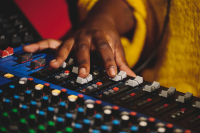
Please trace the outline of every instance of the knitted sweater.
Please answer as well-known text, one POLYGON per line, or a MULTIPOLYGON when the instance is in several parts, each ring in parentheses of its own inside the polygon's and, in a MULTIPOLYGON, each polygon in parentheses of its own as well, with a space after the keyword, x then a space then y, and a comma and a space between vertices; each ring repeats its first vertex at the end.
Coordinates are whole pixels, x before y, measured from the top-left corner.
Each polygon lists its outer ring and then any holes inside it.
MULTIPOLYGON (((171 0, 170 5, 169 22, 163 38, 162 42, 156 55, 153 60, 154 60, 153 66, 149 67, 148 66, 142 71, 141 75, 146 80, 151 82, 156 81, 160 82, 161 85, 167 87, 174 86, 178 91, 187 92, 192 92, 196 96, 200 96, 200 59, 199 61, 200 53, 200 39, 199 41, 200 33, 200 1, 194 0, 171 0)), ((156 35, 159 39, 160 34, 163 29, 163 26, 166 14, 168 0, 126 0, 129 5, 134 9, 133 14, 137 21, 136 28, 134 32, 133 38, 130 42, 127 38, 123 37, 121 39, 125 52, 128 63, 132 67, 137 63, 141 56, 142 52, 146 46, 148 36, 154 33, 154 29, 158 31, 156 35), (157 24, 153 29, 151 23, 148 22, 152 21, 157 24), (154 16, 153 18, 149 12, 153 12, 154 16)), ((80 20, 84 19, 89 11, 93 6, 97 0, 79 0, 78 4, 80 20)))

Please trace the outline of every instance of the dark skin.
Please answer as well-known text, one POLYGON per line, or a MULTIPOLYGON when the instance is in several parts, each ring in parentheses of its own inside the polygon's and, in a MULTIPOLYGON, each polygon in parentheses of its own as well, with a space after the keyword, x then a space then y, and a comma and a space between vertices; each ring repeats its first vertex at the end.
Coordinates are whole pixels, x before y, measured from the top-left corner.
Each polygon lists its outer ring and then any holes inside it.
POLYGON ((46 49, 50 49, 57 50, 54 61, 53 59, 49 64, 51 68, 57 68, 65 61, 68 56, 70 52, 75 51, 77 62, 79 67, 79 71, 78 76, 84 78, 89 74, 90 70, 90 52, 98 51, 101 56, 104 63, 105 69, 110 77, 115 77, 117 74, 117 67, 119 70, 127 72, 128 75, 135 77, 135 73, 130 69, 125 58, 123 47, 120 40, 120 36, 124 35, 131 30, 133 30, 134 24, 134 17, 132 13, 132 10, 125 1, 121 0, 99 0, 91 10, 84 21, 81 24, 80 28, 76 31, 75 31, 73 35, 69 37, 63 42, 59 40, 49 39, 43 40, 37 43, 32 44, 23 47, 24 52, 32 52, 40 51, 46 49))

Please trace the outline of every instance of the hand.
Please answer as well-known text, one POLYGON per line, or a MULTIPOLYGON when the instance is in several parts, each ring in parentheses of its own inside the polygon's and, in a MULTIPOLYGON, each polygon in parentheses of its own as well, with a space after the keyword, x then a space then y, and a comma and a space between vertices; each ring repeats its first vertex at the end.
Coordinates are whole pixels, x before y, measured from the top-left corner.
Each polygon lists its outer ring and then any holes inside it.
POLYGON ((98 1, 87 17, 82 25, 74 34, 69 37, 63 42, 58 40, 48 39, 32 44, 23 47, 24 52, 34 52, 50 48, 51 49, 57 50, 55 57, 50 63, 50 67, 55 68, 59 68, 61 64, 65 61, 68 56, 70 52, 75 51, 77 62, 79 67, 79 71, 78 75, 83 78, 89 75, 90 69, 90 52, 98 52, 101 56, 104 63, 105 69, 110 77, 113 77, 117 75, 117 69, 127 72, 128 75, 135 77, 135 73, 129 68, 127 63, 125 57, 124 51, 121 43, 119 34, 123 34, 127 32, 133 28, 133 20, 132 11, 128 5, 124 1, 118 0, 109 1, 105 0, 98 1))

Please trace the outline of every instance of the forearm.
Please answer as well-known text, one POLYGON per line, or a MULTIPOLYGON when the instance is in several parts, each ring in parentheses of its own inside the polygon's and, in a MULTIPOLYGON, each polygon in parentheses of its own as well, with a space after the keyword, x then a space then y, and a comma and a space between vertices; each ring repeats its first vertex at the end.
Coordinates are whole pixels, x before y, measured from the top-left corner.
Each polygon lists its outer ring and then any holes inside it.
POLYGON ((121 0, 99 0, 90 11, 88 15, 85 20, 86 24, 88 22, 98 21, 102 22, 104 21, 111 24, 115 27, 119 34, 120 35, 122 35, 126 33, 132 29, 134 25, 134 18, 132 12, 132 10, 125 1, 121 0))

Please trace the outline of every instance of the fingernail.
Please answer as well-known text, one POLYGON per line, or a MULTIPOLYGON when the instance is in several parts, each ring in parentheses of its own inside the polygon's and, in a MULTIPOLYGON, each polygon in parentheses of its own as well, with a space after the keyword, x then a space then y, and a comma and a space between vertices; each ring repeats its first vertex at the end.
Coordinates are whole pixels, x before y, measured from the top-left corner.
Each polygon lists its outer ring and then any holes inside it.
POLYGON ((86 70, 83 66, 81 69, 80 67, 79 73, 84 74, 86 73, 86 70))
POLYGON ((54 59, 50 61, 53 63, 56 62, 56 59, 54 59))
POLYGON ((113 76, 115 76, 116 72, 114 65, 113 67, 112 65, 109 69, 109 74, 113 76))

